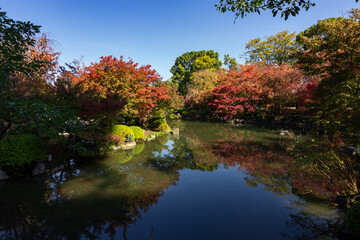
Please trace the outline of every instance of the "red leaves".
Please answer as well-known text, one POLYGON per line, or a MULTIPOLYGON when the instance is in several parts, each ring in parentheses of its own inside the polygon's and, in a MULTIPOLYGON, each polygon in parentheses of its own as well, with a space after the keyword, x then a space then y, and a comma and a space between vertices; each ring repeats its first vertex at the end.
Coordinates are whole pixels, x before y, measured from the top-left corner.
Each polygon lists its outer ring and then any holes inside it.
POLYGON ((238 71, 230 71, 226 74, 221 75, 219 79, 219 84, 212 92, 212 99, 209 104, 213 109, 214 115, 228 119, 237 118, 244 114, 262 110, 267 110, 275 109, 279 112, 285 107, 295 106, 301 96, 303 98, 309 98, 311 93, 310 90, 304 95, 304 87, 309 80, 297 69, 284 64, 279 66, 271 65, 261 66, 253 65, 239 66, 242 68, 238 71))
POLYGON ((144 121, 151 113, 156 106, 158 101, 170 97, 166 94, 167 89, 163 87, 157 87, 160 80, 160 75, 154 70, 152 70, 150 65, 138 67, 138 63, 134 63, 131 59, 128 61, 124 61, 122 56, 118 59, 112 56, 101 57, 100 63, 93 63, 82 72, 79 76, 72 79, 73 84, 80 87, 84 103, 82 111, 83 115, 89 115, 95 109, 106 112, 111 112, 120 111, 124 106, 123 102, 126 102, 125 111, 133 116, 137 116, 144 121), (113 103, 114 99, 119 102, 113 103))

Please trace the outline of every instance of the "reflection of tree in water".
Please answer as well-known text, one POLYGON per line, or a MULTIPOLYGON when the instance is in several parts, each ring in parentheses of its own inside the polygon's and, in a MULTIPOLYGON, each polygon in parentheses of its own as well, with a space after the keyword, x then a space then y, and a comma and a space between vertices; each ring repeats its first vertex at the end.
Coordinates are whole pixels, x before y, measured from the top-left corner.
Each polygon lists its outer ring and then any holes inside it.
POLYGON ((195 135, 186 132, 185 134, 181 134, 180 138, 172 138, 173 143, 172 145, 172 149, 167 151, 167 153, 160 156, 154 155, 148 158, 147 162, 153 167, 160 170, 165 171, 173 172, 173 173, 185 168, 188 169, 206 171, 213 171, 218 168, 218 164, 219 162, 216 156, 212 153, 211 149, 207 148, 205 144, 195 135))
POLYGON ((278 139, 273 139, 277 141, 259 141, 255 138, 249 138, 233 132, 228 133, 225 131, 219 134, 223 135, 223 139, 214 141, 212 148, 214 154, 222 158, 222 163, 231 166, 239 165, 239 170, 243 169, 248 176, 245 180, 249 186, 265 185, 265 189, 270 190, 279 195, 293 191, 302 194, 306 194, 310 193, 326 199, 334 200, 336 196, 343 194, 355 193, 358 191, 356 185, 358 178, 351 165, 349 157, 334 155, 334 151, 327 146, 328 150, 324 151, 324 145, 321 150, 318 147, 321 143, 314 143, 300 144, 288 139, 285 141, 278 139))
POLYGON ((355 169, 356 161, 344 153, 343 149, 333 144, 327 140, 322 139, 313 144, 311 141, 302 141, 298 143, 296 147, 292 152, 297 157, 297 171, 292 174, 293 184, 296 189, 301 192, 304 193, 310 192, 319 194, 323 197, 333 199, 339 195, 353 194, 360 193, 357 184, 359 180, 359 174, 355 169))
POLYGON ((290 219, 286 223, 290 230, 291 228, 291 234, 279 233, 286 239, 314 239, 314 235, 318 239, 325 239, 334 238, 334 232, 338 232, 341 227, 343 217, 343 213, 334 209, 330 213, 327 205, 326 207, 324 203, 318 202, 314 208, 313 205, 301 200, 297 201, 292 201, 292 213, 289 215, 290 219), (324 207, 320 206, 324 205, 324 207))
MULTIPOLYGON (((179 137, 163 136, 134 150, 119 151, 104 159, 89 162, 70 171, 54 174, 46 179, 32 179, 29 185, 26 179, 14 181, 3 186, 0 192, 0 239, 78 239, 83 238, 94 239, 105 236, 110 238, 118 236, 130 224, 135 224, 148 209, 158 201, 164 190, 179 181, 179 170, 185 168, 212 171, 220 164, 227 166, 238 166, 245 175, 246 183, 251 186, 262 186, 278 195, 296 193, 302 197, 306 196, 298 193, 316 192, 328 198, 334 189, 328 187, 330 182, 338 189, 336 194, 341 192, 343 188, 341 181, 345 176, 338 173, 331 175, 332 183, 327 175, 322 178, 319 169, 309 169, 312 158, 306 157, 307 151, 300 151, 303 157, 301 164, 294 164, 299 148, 293 141, 267 132, 235 128, 224 124, 185 123, 179 137)), ((285 233, 300 239, 330 232, 338 225, 337 219, 321 218, 325 213, 315 213, 306 202, 300 200, 291 202, 292 213, 287 224, 294 233, 285 233), (301 235, 297 235, 296 229, 301 229, 301 235)))
MULTIPOLYGON (((169 174, 149 168, 144 162, 142 154, 134 155, 131 160, 124 163, 123 159, 128 157, 130 150, 123 153, 116 153, 118 159, 114 158, 103 159, 89 163, 72 171, 54 174, 46 179, 39 179, 30 184, 24 179, 7 184, 1 189, 0 198, 0 239, 79 239, 83 237, 90 239, 97 239, 104 234, 112 239, 121 228, 125 231, 128 224, 135 224, 152 205, 157 203, 159 197, 163 195, 163 190, 175 183, 178 179, 178 174, 169 174)), ((146 146, 143 151, 145 155, 158 149, 160 145, 154 144, 154 148, 146 146)))
POLYGON ((239 166, 239 170, 243 169, 246 175, 245 179, 246 183, 250 186, 256 187, 263 184, 264 188, 273 192, 278 195, 288 194, 291 192, 289 171, 293 168, 293 158, 287 154, 284 149, 287 145, 277 142, 256 141, 253 137, 245 136, 241 133, 237 134, 233 132, 229 133, 223 132, 223 138, 214 142, 212 146, 213 153, 222 158, 222 163, 228 166, 239 166))
POLYGON ((231 132, 224 131, 218 134, 224 136, 213 142, 212 148, 214 154, 220 157, 223 164, 230 166, 237 166, 247 175, 244 179, 249 186, 256 187, 260 185, 278 195, 297 193, 301 198, 310 197, 316 197, 310 201, 296 200, 291 201, 292 213, 289 215, 290 219, 287 224, 292 233, 280 233, 285 239, 312 239, 316 236, 321 238, 332 236, 332 233, 339 231, 343 217, 341 217, 341 212, 335 209, 329 213, 329 206, 324 202, 317 198, 334 200, 337 195, 352 192, 353 188, 354 179, 359 179, 351 173, 353 173, 346 160, 343 155, 340 162, 337 157, 329 157, 329 152, 316 148, 321 143, 317 143, 314 147, 307 144, 300 144, 290 140, 283 141, 280 139, 273 139, 276 141, 264 141, 231 132), (320 163, 318 159, 327 160, 326 164, 320 163), (299 150, 303 158, 295 158, 299 156, 299 150), (311 195, 302 195, 306 193, 311 193, 311 195), (303 147, 307 147, 305 151, 303 147))

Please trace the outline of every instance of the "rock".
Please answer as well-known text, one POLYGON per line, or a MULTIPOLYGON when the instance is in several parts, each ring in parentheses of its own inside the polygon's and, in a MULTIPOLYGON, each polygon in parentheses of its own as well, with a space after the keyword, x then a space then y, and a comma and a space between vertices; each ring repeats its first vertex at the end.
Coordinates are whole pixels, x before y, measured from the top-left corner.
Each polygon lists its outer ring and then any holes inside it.
POLYGON ((46 171, 46 167, 43 161, 39 160, 35 166, 34 167, 32 171, 32 174, 33 176, 45 173, 46 171))
POLYGON ((289 131, 290 130, 279 130, 279 135, 283 136, 287 136, 292 138, 296 136, 295 135, 294 133, 289 131))
POLYGON ((130 141, 132 142, 125 142, 124 144, 116 146, 113 146, 111 149, 115 151, 121 149, 125 149, 123 150, 130 149, 131 149, 135 147, 136 146, 136 142, 134 141, 130 141))
POLYGON ((54 168, 53 171, 56 172, 63 170, 65 167, 64 165, 60 165, 60 166, 54 168))
POLYGON ((0 181, 3 180, 9 179, 9 177, 5 172, 0 169, 0 181))
POLYGON ((121 146, 122 149, 131 149, 135 147, 136 146, 136 142, 134 141, 130 141, 132 142, 126 142, 123 144, 121 146))
POLYGON ((68 138, 70 134, 66 132, 62 133, 59 133, 59 136, 64 136, 62 137, 68 138))
POLYGON ((173 134, 178 135, 179 133, 179 128, 174 128, 172 131, 173 134))
POLYGON ((148 141, 155 140, 156 136, 154 135, 152 135, 146 139, 148 141))
POLYGON ((345 153, 346 153, 353 156, 358 156, 360 155, 359 150, 357 147, 348 147, 344 149, 345 153))

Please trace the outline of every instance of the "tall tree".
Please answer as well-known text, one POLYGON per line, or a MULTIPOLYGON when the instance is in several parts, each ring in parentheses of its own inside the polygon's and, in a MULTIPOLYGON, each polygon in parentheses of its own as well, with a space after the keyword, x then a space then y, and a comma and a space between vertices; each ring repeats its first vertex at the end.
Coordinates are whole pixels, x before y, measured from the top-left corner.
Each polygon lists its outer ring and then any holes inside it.
POLYGON ((24 60, 26 59, 26 54, 28 50, 29 46, 34 46, 35 42, 34 36, 39 33, 40 27, 29 22, 16 21, 7 17, 5 12, 0 12, 0 55, 1 59, 0 64, 0 72, 1 84, 5 84, 8 83, 8 77, 18 71, 19 72, 31 71, 35 65, 30 64, 24 60))
POLYGON ((192 77, 192 73, 193 73, 199 70, 211 69, 214 70, 221 68, 222 63, 219 59, 219 54, 211 50, 207 51, 203 50, 201 51, 197 51, 187 52, 180 56, 176 58, 175 62, 170 71, 173 75, 171 80, 179 85, 179 92, 183 95, 185 95, 187 91, 187 86, 190 81, 192 77))
POLYGON ((159 74, 148 65, 144 66, 140 66, 131 60, 125 61, 122 56, 118 59, 112 56, 101 57, 100 63, 93 63, 77 75, 71 76, 71 84, 72 88, 78 88, 80 93, 81 111, 81 116, 85 118, 110 118, 117 117, 121 110, 123 114, 135 117, 139 117, 142 122, 145 122, 158 104, 159 100, 168 98, 167 92, 167 88, 158 86, 160 79, 159 74), (127 104, 124 106, 124 101, 127 104))
POLYGON ((298 54, 298 62, 301 68, 309 74, 322 76, 322 78, 315 92, 316 105, 315 103, 316 115, 322 124, 330 124, 332 129, 346 129, 353 132, 360 132, 360 54, 359 50, 360 46, 360 9, 352 9, 349 13, 349 18, 336 18, 321 20, 316 24, 299 34, 298 41, 303 44, 305 50, 298 54))
POLYGON ((282 64, 287 63, 291 64, 295 62, 295 58, 294 54, 301 49, 301 45, 296 41, 296 33, 290 33, 287 29, 274 35, 265 37, 265 41, 258 38, 251 40, 246 44, 246 51, 244 53, 248 63, 263 62, 264 64, 268 64, 272 63, 278 65, 282 64))

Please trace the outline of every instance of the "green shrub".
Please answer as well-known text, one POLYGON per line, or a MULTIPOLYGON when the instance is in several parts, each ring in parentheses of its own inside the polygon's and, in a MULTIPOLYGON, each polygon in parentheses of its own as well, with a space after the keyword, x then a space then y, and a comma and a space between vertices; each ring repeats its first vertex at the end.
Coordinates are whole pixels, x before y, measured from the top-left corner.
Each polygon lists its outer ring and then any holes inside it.
POLYGON ((360 202, 358 202, 352 206, 347 212, 345 220, 346 229, 352 234, 358 237, 360 237, 360 202))
MULTIPOLYGON (((132 129, 125 125, 116 125, 112 127, 112 129, 111 133, 116 136, 119 137, 122 142, 124 142, 126 139, 126 135, 128 136, 132 135, 134 136, 134 131, 133 133, 132 129)), ((132 138, 134 139, 134 137, 132 138)))
POLYGON ((153 118, 149 120, 149 126, 150 128, 157 129, 161 123, 166 123, 166 120, 163 118, 153 118))
POLYGON ((134 136, 133 139, 136 140, 143 140, 144 138, 144 133, 143 129, 139 128, 141 127, 135 126, 130 126, 130 129, 134 132, 134 136))
POLYGON ((170 133, 170 129, 164 118, 154 118, 150 120, 149 123, 150 128, 152 128, 159 131, 168 133, 169 131, 170 133))
POLYGON ((29 134, 23 135, 14 135, 0 140, 0 168, 12 171, 18 171, 24 169, 22 168, 29 167, 33 163, 45 158, 45 151, 44 146, 40 139, 37 136, 29 134))
POLYGON ((165 122, 163 123, 162 123, 155 129, 162 132, 166 132, 166 133, 170 132, 170 129, 167 123, 165 122))
POLYGON ((143 143, 139 143, 141 144, 138 144, 134 147, 136 148, 133 148, 132 152, 134 155, 139 154, 144 150, 145 144, 143 143))

